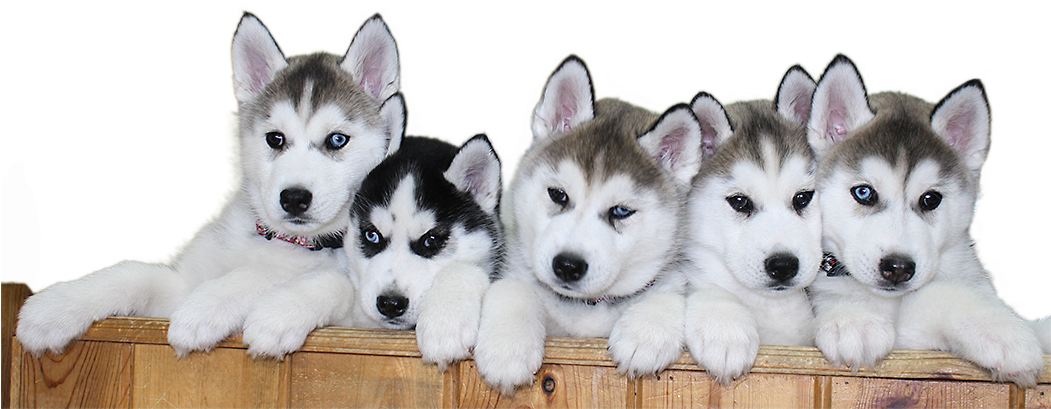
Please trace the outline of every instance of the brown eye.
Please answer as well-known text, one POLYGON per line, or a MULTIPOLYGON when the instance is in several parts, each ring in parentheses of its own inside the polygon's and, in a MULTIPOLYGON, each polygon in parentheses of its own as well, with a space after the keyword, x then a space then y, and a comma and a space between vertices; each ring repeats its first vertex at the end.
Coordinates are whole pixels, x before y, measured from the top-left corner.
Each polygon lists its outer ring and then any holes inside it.
POLYGON ((922 211, 927 212, 931 211, 937 208, 940 204, 942 200, 942 196, 939 192, 931 190, 927 192, 922 195, 919 201, 919 205, 922 211))
POLYGON ((284 146, 285 142, 285 136, 282 132, 273 131, 266 133, 266 142, 272 149, 279 150, 284 146))
POLYGON ((802 191, 797 193, 794 197, 792 202, 793 208, 797 213, 800 212, 808 206, 812 200, 814 191, 802 191))
POLYGON ((559 188, 548 188, 547 190, 550 199, 555 203, 563 207, 567 205, 569 200, 568 196, 564 190, 559 188))
POLYGON ((749 197, 742 195, 733 195, 726 199, 728 203, 736 212, 745 214, 746 215, 750 215, 755 211, 754 205, 752 201, 749 197))

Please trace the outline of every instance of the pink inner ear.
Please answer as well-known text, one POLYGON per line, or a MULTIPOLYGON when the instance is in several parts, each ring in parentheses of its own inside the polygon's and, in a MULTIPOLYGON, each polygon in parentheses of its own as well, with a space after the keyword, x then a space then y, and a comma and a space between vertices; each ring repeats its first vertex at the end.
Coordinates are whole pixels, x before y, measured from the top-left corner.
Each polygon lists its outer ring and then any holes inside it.
POLYGON ((558 127, 557 131, 565 132, 571 129, 571 119, 576 113, 578 103, 574 85, 572 80, 562 80, 557 91, 558 105, 557 117, 558 121, 558 127))
POLYGON ((831 109, 828 114, 826 135, 830 141, 842 141, 847 133, 845 121, 845 115, 839 110, 835 109, 831 109))
POLYGON ((969 140, 969 130, 971 127, 971 118, 967 115, 956 115, 946 123, 945 136, 946 142, 958 151, 963 151, 967 147, 969 140))
POLYGON ((359 86, 360 84, 361 89, 370 95, 375 98, 379 98, 381 82, 378 79, 380 75, 380 68, 373 64, 368 64, 368 60, 363 63, 369 65, 363 67, 361 80, 359 86))
POLYGON ((704 155, 710 155, 714 154, 716 147, 716 132, 713 126, 706 124, 702 124, 702 132, 701 147, 704 155))
POLYGON ((678 161, 687 132, 686 128, 677 128, 672 130, 666 135, 662 139, 659 145, 659 151, 657 156, 654 158, 663 164, 668 168, 673 170, 678 161))

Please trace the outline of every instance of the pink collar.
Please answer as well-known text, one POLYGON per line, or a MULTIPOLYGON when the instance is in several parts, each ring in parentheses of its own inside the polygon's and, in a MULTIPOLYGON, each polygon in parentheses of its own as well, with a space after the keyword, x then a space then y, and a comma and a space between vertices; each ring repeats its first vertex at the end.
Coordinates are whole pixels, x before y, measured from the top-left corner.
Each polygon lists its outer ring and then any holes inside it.
POLYGON ((343 247, 343 233, 339 232, 333 236, 326 236, 313 238, 288 235, 275 231, 264 225, 261 220, 256 220, 256 230, 259 235, 269 240, 276 238, 283 241, 307 248, 312 251, 317 251, 326 248, 339 248, 343 247))

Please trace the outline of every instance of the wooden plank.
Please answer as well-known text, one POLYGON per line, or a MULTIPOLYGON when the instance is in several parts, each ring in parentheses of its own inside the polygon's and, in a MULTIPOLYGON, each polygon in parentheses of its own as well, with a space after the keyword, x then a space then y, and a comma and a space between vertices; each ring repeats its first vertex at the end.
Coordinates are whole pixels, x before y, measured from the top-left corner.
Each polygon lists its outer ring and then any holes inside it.
POLYGON ((424 364, 421 358, 304 352, 293 354, 292 361, 290 403, 292 407, 317 408, 345 407, 350 408, 438 408, 444 403, 443 386, 446 381, 435 365, 424 364))
POLYGON ((952 408, 1009 407, 1010 384, 1004 383, 942 381, 927 381, 867 378, 836 377, 832 379, 831 408, 900 408, 923 407, 952 408))
POLYGON ((528 387, 519 388, 513 396, 505 396, 485 385, 473 360, 461 362, 461 374, 460 407, 470 408, 635 408, 634 389, 634 382, 616 373, 615 368, 601 365, 578 365, 546 364, 542 365, 533 384, 528 387))
POLYGON ((172 347, 160 345, 137 345, 134 352, 135 364, 132 380, 132 406, 153 408, 176 407, 277 408, 288 408, 288 363, 271 360, 255 360, 239 349, 218 348, 207 354, 195 353, 183 359, 176 358, 172 347))
POLYGON ((1034 389, 1029 389, 1025 391, 1024 408, 1034 408, 1051 409, 1051 385, 1040 385, 1034 389))
POLYGON ((2 325, 0 329, 2 344, 2 366, 0 376, 2 380, 2 399, 0 405, 4 409, 10 408, 11 392, 12 343, 17 323, 18 313, 26 298, 33 294, 30 288, 24 284, 18 283, 2 283, 0 297, 2 304, 2 325))
POLYGON ((38 360, 19 348, 14 348, 20 353, 14 381, 17 396, 12 397, 12 407, 97 407, 128 408, 131 396, 132 346, 123 344, 79 341, 70 345, 66 352, 60 355, 47 354, 38 360))
POLYGON ((725 385, 711 381, 706 372, 698 371, 669 370, 656 377, 648 377, 640 380, 641 408, 685 408, 689 407, 712 408, 771 408, 794 407, 815 407, 815 378, 811 376, 774 374, 752 374, 729 385, 725 385))

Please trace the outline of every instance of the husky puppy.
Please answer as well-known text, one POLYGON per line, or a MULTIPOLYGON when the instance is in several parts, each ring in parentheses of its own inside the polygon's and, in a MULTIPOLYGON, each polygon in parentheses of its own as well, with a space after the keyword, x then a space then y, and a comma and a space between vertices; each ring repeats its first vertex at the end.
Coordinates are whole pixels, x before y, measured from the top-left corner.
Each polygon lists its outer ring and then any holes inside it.
POLYGON ((692 290, 687 300, 685 328, 687 345, 695 361, 719 381, 726 382, 746 373, 754 362, 760 344, 811 345, 813 317, 805 289, 817 275, 821 258, 821 223, 815 195, 816 159, 807 141, 805 126, 809 116, 811 97, 816 84, 800 66, 794 66, 783 77, 774 102, 767 100, 741 102, 728 105, 725 112, 719 102, 706 93, 697 94, 691 105, 702 125, 704 162, 689 197, 690 242, 687 252, 693 268, 687 270, 692 290))
POLYGON ((807 135, 820 156, 818 192, 823 220, 823 243, 830 268, 816 279, 811 289, 816 316, 815 342, 830 362, 854 367, 875 365, 894 348, 950 351, 991 371, 994 377, 1026 387, 1034 387, 1044 365, 1041 346, 1031 324, 1017 316, 996 294, 988 274, 978 260, 968 231, 972 220, 980 172, 990 145, 990 110, 981 81, 968 80, 935 105, 906 94, 886 92, 869 96, 854 64, 842 54, 831 62, 818 82, 807 135))
POLYGON ((425 361, 438 363, 443 370, 447 363, 468 358, 476 339, 483 296, 503 256, 503 241, 498 212, 501 187, 500 162, 487 137, 479 134, 459 147, 431 138, 406 137, 398 151, 386 159, 367 176, 355 200, 351 215, 351 234, 346 235, 344 248, 352 266, 351 280, 358 291, 350 320, 354 326, 402 330, 416 329, 419 347, 425 361))
POLYGON ((506 393, 531 381, 543 361, 545 336, 609 337, 609 351, 620 370, 631 376, 656 373, 680 356, 682 349, 685 280, 677 264, 681 251, 680 227, 688 184, 699 168, 701 129, 689 106, 680 103, 659 116, 616 99, 594 100, 591 78, 582 60, 571 55, 552 73, 532 117, 533 143, 520 163, 507 194, 504 213, 508 236, 508 263, 485 296, 475 358, 483 380, 506 393))
MULTIPOLYGON (((240 331, 253 304, 274 290, 315 274, 345 275, 346 263, 341 236, 349 221, 350 200, 368 171, 384 158, 393 135, 401 134, 404 105, 399 94, 399 68, 396 44, 378 14, 364 23, 344 56, 321 53, 286 58, 264 25, 253 15, 245 12, 232 39, 234 92, 238 103, 241 180, 239 188, 217 218, 202 228, 178 256, 166 265, 127 261, 70 282, 57 284, 28 299, 20 314, 18 338, 26 350, 38 355, 48 350, 58 352, 86 331, 94 321, 117 315, 171 317, 168 339, 180 357, 197 350, 209 350, 226 337, 240 331)), ((250 346, 260 338, 244 338, 250 346)))

